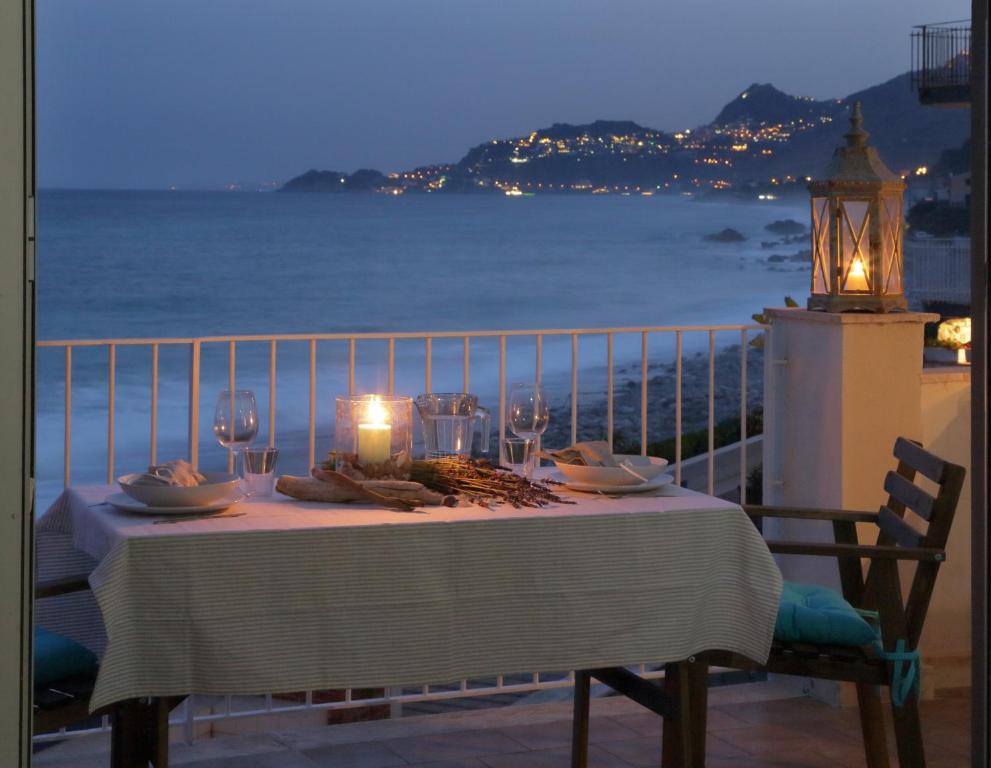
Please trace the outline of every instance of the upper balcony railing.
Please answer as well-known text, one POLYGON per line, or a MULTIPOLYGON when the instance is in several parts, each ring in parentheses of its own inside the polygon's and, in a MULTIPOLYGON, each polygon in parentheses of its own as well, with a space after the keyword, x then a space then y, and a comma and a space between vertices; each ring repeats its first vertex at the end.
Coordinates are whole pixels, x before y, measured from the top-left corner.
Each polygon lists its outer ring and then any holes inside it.
POLYGON ((920 103, 931 105, 952 106, 967 106, 970 102, 971 81, 970 68, 971 26, 968 20, 916 26, 912 32, 912 87, 918 91, 920 103))

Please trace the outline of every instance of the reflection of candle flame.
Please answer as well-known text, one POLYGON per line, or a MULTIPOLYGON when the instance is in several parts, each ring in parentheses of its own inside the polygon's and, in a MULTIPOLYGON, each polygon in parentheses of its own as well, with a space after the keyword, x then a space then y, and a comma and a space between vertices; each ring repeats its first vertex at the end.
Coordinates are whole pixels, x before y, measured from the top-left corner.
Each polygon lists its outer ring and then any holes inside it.
POLYGON ((378 396, 372 396, 369 400, 365 413, 366 423, 376 425, 387 425, 387 415, 386 410, 382 405, 378 396))

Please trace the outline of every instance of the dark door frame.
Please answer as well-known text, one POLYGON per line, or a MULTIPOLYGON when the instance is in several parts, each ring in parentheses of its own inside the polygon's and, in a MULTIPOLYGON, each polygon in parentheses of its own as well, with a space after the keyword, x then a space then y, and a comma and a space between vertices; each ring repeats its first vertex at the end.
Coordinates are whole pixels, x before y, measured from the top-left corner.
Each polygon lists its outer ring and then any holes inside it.
POLYGON ((987 237, 987 150, 988 146, 987 119, 987 58, 988 0, 972 0, 972 41, 971 50, 972 106, 971 209, 972 213, 971 276, 973 332, 972 397, 971 401, 972 532, 972 765, 979 767, 989 766, 988 723, 989 680, 988 676, 989 628, 988 578, 989 569, 988 482, 988 367, 989 351, 987 237))

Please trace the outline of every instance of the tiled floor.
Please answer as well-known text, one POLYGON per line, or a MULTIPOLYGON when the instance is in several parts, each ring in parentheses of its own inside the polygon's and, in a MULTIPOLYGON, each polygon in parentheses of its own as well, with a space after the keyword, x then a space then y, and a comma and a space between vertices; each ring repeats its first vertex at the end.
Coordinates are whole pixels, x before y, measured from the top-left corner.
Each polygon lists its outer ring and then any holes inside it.
MULTIPOLYGON (((175 744, 171 764, 185 768, 391 768, 401 766, 424 768, 559 768, 569 766, 570 704, 541 704, 368 722, 199 740, 194 745, 175 744)), ((713 690, 708 723, 707 765, 711 768, 854 768, 864 765, 857 710, 835 709, 808 698, 767 698, 758 686, 749 694, 739 688, 713 690)), ((590 768, 625 768, 660 765, 661 720, 623 698, 611 697, 592 700, 590 768)), ((965 691, 941 697, 922 706, 928 765, 932 768, 964 768, 969 765, 969 697, 965 691)), ((36 754, 35 765, 65 768, 106 768, 106 739, 100 736, 57 745, 36 754)))

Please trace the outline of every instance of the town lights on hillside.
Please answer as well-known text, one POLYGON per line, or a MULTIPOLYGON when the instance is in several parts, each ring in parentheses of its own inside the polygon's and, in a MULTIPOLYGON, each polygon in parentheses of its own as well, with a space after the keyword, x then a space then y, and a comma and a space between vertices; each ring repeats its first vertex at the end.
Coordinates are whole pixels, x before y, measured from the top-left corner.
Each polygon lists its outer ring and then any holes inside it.
POLYGON ((905 310, 907 305, 903 290, 903 202, 904 182, 884 165, 875 149, 867 144, 869 134, 864 130, 861 109, 858 101, 853 107, 845 146, 836 149, 824 179, 810 181, 812 230, 812 280, 808 309, 834 312, 855 311, 882 312, 905 310))

